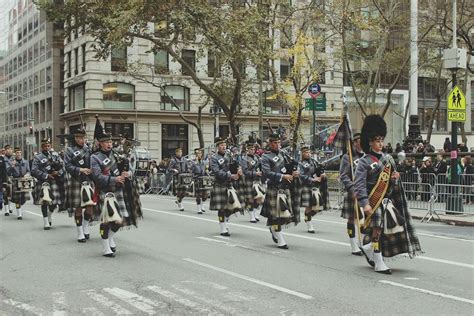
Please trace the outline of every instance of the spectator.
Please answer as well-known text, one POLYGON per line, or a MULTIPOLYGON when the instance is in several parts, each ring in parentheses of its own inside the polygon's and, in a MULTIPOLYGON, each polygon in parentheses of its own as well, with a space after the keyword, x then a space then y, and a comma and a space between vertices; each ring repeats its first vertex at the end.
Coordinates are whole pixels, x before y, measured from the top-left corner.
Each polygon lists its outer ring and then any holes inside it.
POLYGON ((447 137, 446 136, 445 141, 443 145, 443 149, 445 153, 446 152, 447 153, 451 151, 451 143, 449 137, 447 137))
POLYGON ((473 204, 474 202, 474 193, 472 189, 473 180, 474 174, 474 167, 472 164, 472 160, 471 156, 465 156, 464 165, 464 170, 462 177, 462 181, 461 183, 466 186, 464 189, 464 193, 466 197, 466 203, 469 204, 473 204))
POLYGON ((403 173, 403 175, 406 171, 406 167, 405 162, 406 156, 404 152, 402 151, 397 154, 398 160, 397 158, 396 168, 399 173, 403 173))
POLYGON ((405 182, 407 182, 406 188, 407 190, 407 198, 410 200, 414 200, 416 196, 416 192, 418 180, 419 173, 417 168, 415 159, 407 159, 405 165, 406 169, 405 170, 405 182))
POLYGON ((391 143, 388 143, 386 147, 386 152, 389 154, 393 153, 393 149, 391 143))
POLYGON ((469 150, 467 146, 466 146, 464 142, 461 142, 458 146, 458 151, 461 152, 469 152, 469 150))
POLYGON ((444 184, 442 185, 437 185, 438 201, 440 202, 444 202, 446 198, 447 193, 446 189, 445 184, 447 184, 447 170, 448 166, 446 161, 444 159, 442 149, 438 154, 436 158, 437 162, 435 166, 435 172, 437 176, 437 180, 438 184, 444 184))
POLYGON ((425 148, 423 143, 420 142, 417 147, 416 150, 417 153, 423 153, 425 152, 425 148))
POLYGON ((435 180, 434 176, 435 174, 435 170, 432 164, 431 158, 429 157, 424 157, 422 163, 422 165, 419 171, 421 179, 422 186, 421 190, 422 192, 421 197, 422 201, 426 201, 425 202, 429 201, 431 193, 431 189, 434 185, 435 184, 435 180))
POLYGON ((397 154, 402 151, 402 148, 399 142, 398 144, 397 142, 396 146, 395 151, 397 154))

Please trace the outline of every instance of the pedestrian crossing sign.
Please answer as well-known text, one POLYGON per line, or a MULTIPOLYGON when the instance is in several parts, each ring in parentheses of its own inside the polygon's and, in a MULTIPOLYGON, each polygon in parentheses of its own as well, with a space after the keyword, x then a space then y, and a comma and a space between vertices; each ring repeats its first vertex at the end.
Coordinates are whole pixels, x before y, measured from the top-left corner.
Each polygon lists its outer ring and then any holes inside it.
POLYGON ((466 109, 466 100, 464 95, 461 89, 457 86, 455 86, 451 91, 448 97, 448 110, 455 110, 459 111, 460 110, 465 111, 466 109))
POLYGON ((455 122, 465 122, 466 118, 466 100, 464 95, 461 89, 457 85, 451 91, 448 96, 447 102, 448 104, 448 121, 455 122))

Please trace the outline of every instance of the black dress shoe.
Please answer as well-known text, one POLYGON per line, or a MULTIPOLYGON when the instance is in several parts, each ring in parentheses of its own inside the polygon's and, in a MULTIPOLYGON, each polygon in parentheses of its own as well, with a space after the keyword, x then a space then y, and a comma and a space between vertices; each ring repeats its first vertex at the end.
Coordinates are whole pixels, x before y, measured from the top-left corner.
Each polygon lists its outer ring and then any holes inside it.
POLYGON ((309 233, 315 234, 315 230, 308 230, 308 234, 309 233))
POLYGON ((117 248, 115 247, 110 247, 110 248, 113 253, 115 253, 117 248))
POLYGON ((10 213, 7 212, 3 215, 7 216, 10 216, 10 213))
POLYGON ((104 257, 113 258, 115 257, 115 254, 113 253, 109 253, 111 254, 105 254, 103 255, 104 257))
POLYGON ((391 269, 387 269, 387 270, 378 271, 374 271, 378 273, 391 275, 392 273, 391 269))
POLYGON ((78 242, 81 243, 85 243, 86 241, 85 237, 84 239, 78 239, 78 242))
POLYGON ((359 252, 352 252, 352 255, 359 256, 363 256, 364 254, 363 255, 362 251, 357 251, 359 252))
POLYGON ((271 230, 271 228, 269 228, 272 238, 272 239, 274 243, 278 243, 278 239, 276 238, 271 230))
POLYGON ((184 210, 184 208, 180 209, 179 211, 183 212, 184 210))
POLYGON ((44 227, 44 230, 50 230, 52 228, 50 227, 44 227))
POLYGON ((84 234, 86 240, 90 239, 90 234, 84 234))
POLYGON ((16 220, 22 220, 22 217, 20 216, 16 218, 18 219, 16 220))
POLYGON ((226 233, 222 233, 219 235, 223 236, 230 237, 230 233, 228 232, 224 232, 226 233))
POLYGON ((259 218, 256 218, 256 221, 259 222, 260 221, 259 218))
POLYGON ((251 220, 250 223, 257 223, 257 220, 251 220))
POLYGON ((289 249, 288 245, 284 244, 286 245, 278 246, 279 249, 289 249))

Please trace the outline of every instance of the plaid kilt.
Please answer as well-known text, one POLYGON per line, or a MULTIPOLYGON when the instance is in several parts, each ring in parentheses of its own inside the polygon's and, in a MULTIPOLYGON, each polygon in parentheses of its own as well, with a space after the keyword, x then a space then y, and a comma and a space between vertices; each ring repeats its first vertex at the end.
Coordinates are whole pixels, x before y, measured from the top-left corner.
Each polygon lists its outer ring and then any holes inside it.
POLYGON ((346 190, 344 193, 344 197, 343 204, 341 212, 341 217, 346 218, 344 219, 355 218, 354 209, 354 200, 352 194, 349 194, 346 190))
POLYGON ((198 179, 200 178, 196 178, 194 179, 195 193, 195 198, 204 201, 208 198, 209 194, 209 189, 203 187, 202 180, 198 179))
POLYGON ((279 189, 275 186, 269 185, 267 187, 265 199, 260 215, 267 218, 267 226, 276 225, 287 225, 291 223, 295 223, 295 226, 300 220, 300 213, 299 208, 300 206, 301 188, 297 188, 292 190, 288 189, 282 189, 291 201, 292 210, 293 216, 289 218, 281 218, 279 213, 277 209, 277 197, 279 189))
MULTIPOLYGON (((217 211, 225 211, 227 216, 235 213, 239 211, 238 209, 228 209, 228 197, 227 192, 228 188, 227 184, 220 184, 215 182, 210 195, 210 205, 209 209, 217 211)), ((232 185, 237 192, 237 195, 241 204, 244 205, 243 196, 237 182, 236 184, 232 185)))
POLYGON ((68 207, 75 208, 80 208, 81 206, 81 193, 82 181, 77 177, 71 177, 69 181, 69 185, 67 193, 67 203, 68 207))
POLYGON ((65 210, 66 196, 66 190, 68 189, 66 177, 61 178, 63 179, 56 179, 55 181, 51 180, 43 181, 37 181, 35 187, 33 194, 34 200, 34 205, 41 205, 39 202, 41 190, 42 190, 42 185, 45 181, 49 183, 52 191, 53 199, 52 205, 59 205, 59 211, 65 210))
POLYGON ((372 217, 369 227, 366 234, 371 234, 372 227, 378 227, 382 228, 382 233, 380 238, 382 254, 385 257, 392 257, 401 254, 407 253, 411 258, 422 252, 421 247, 415 229, 413 225, 411 216, 409 212, 406 198, 402 186, 392 182, 391 185, 392 192, 389 196, 396 208, 405 219, 404 231, 394 234, 385 235, 383 228, 384 222, 383 220, 384 216, 382 208, 380 206, 372 217))
POLYGON ((184 185, 178 184, 178 176, 176 175, 174 176, 173 177, 173 193, 176 197, 181 198, 183 198, 189 195, 189 193, 188 186, 184 185))
POLYGON ((244 178, 239 181, 239 185, 240 185, 242 189, 242 193, 244 201, 245 201, 246 207, 253 207, 255 202, 254 195, 252 191, 253 189, 253 185, 255 182, 261 185, 262 185, 260 180, 253 180, 250 178, 244 178))

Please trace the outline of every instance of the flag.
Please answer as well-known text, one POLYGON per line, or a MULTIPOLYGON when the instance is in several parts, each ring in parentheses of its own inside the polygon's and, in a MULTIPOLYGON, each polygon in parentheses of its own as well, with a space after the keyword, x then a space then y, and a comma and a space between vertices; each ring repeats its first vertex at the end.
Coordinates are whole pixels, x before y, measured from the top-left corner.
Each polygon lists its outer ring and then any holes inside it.
POLYGON ((100 121, 98 115, 96 115, 96 122, 94 132, 94 139, 98 139, 99 136, 102 135, 104 131, 100 121))
POLYGON ((343 154, 347 152, 347 144, 351 142, 352 138, 352 133, 349 118, 347 112, 342 116, 342 120, 337 131, 332 136, 331 134, 330 139, 333 138, 333 144, 336 150, 337 149, 342 150, 343 154))

